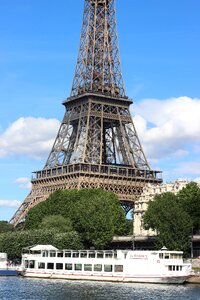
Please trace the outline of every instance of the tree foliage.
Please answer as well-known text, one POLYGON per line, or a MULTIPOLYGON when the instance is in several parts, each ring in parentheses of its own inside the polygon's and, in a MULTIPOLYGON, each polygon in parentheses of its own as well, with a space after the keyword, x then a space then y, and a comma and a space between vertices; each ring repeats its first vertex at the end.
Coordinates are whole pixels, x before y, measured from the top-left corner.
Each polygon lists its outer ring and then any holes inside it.
POLYGON ((39 228, 47 216, 58 215, 71 221, 74 230, 78 232, 86 248, 93 246, 100 249, 107 247, 111 241, 114 235, 123 235, 127 233, 127 221, 124 213, 117 196, 113 193, 100 189, 82 189, 80 190, 65 190, 57 191, 54 193, 45 201, 32 208, 29 212, 26 219, 25 224, 25 229, 35 229, 39 228))
POLYGON ((48 215, 43 218, 41 223, 39 227, 39 228, 54 229, 58 230, 60 232, 68 232, 73 231, 73 228, 71 220, 68 218, 64 218, 63 216, 59 215, 48 215))
POLYGON ((172 193, 163 193, 165 194, 155 195, 154 200, 149 203, 148 208, 144 216, 143 220, 145 229, 154 229, 157 233, 156 246, 160 248, 164 245, 169 249, 174 250, 178 250, 187 251, 189 247, 191 234, 192 222, 190 217, 180 204, 177 196, 172 193))
POLYGON ((179 203, 186 212, 187 212, 191 219, 193 228, 193 233, 196 234, 194 233, 200 234, 200 188, 197 183, 193 182, 186 184, 188 185, 178 192, 177 197, 178 197, 179 203))
POLYGON ((6 221, 0 221, 0 233, 9 232, 9 231, 13 231, 13 225, 9 223, 6 221))
POLYGON ((60 249, 83 249, 83 244, 81 243, 79 235, 75 231, 67 232, 60 232, 57 230, 51 228, 51 229, 27 230, 13 232, 9 232, 0 234, 0 252, 7 252, 9 258, 17 258, 15 257, 21 258, 22 248, 38 244, 51 244, 56 247, 60 249))

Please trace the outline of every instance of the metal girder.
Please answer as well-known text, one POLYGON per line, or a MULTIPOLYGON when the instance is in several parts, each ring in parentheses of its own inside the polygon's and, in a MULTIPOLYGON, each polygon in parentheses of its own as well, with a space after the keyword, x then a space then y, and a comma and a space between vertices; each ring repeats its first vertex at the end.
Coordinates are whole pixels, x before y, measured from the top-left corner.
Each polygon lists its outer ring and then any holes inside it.
POLYGON ((125 93, 121 69, 118 45, 118 39, 116 25, 115 0, 101 0, 103 1, 95 0, 85 0, 84 12, 83 17, 81 35, 79 51, 75 73, 71 92, 71 96, 76 96, 85 92, 99 92, 107 95, 124 97, 125 93))

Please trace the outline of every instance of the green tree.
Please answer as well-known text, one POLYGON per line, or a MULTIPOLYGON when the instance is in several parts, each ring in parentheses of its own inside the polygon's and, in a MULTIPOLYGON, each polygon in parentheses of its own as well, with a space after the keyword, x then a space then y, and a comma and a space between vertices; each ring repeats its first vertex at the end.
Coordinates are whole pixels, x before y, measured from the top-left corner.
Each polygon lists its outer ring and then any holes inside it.
POLYGON ((179 205, 178 197, 172 193, 166 193, 155 196, 153 201, 150 202, 143 218, 144 225, 145 229, 152 229, 157 232, 156 243, 156 247, 160 248, 164 245, 171 250, 177 250, 188 251, 190 243, 192 223, 189 215, 184 210, 180 204, 179 205))
POLYGON ((187 212, 191 219, 193 228, 193 231, 194 235, 195 233, 199 234, 200 232, 200 188, 197 183, 193 182, 187 184, 186 187, 181 190, 177 193, 177 196, 179 200, 179 203, 186 212, 187 212))
POLYGON ((64 218, 63 216, 59 215, 48 215, 43 218, 41 223, 39 227, 42 228, 51 229, 55 229, 59 231, 60 232, 68 232, 73 231, 73 228, 71 220, 68 218, 64 218))
POLYGON ((79 190, 64 190, 55 192, 45 201, 32 208, 29 212, 26 218, 25 225, 25 229, 38 229, 46 216, 58 215, 71 220, 74 230, 79 234, 86 248, 87 247, 93 246, 97 248, 103 248, 108 247, 109 243, 114 235, 122 235, 126 234, 129 228, 126 218, 117 196, 113 193, 100 189, 83 189, 79 190))
POLYGON ((83 245, 78 234, 74 231, 68 232, 60 232, 54 229, 41 229, 37 230, 25 230, 0 234, 0 252, 7 252, 9 258, 21 258, 22 248, 27 247, 38 244, 51 244, 59 249, 82 249, 83 245))
POLYGON ((79 200, 76 206, 73 217, 74 221, 74 226, 76 230, 80 234, 83 241, 86 247, 94 246, 95 248, 102 249, 108 247, 114 235, 125 235, 127 228, 126 218, 117 196, 113 193, 100 189, 92 190, 94 189, 83 189, 79 191, 79 200))
POLYGON ((65 218, 69 218, 71 221, 73 218, 73 214, 77 203, 79 199, 79 194, 78 190, 59 190, 51 194, 47 200, 38 204, 31 209, 29 211, 26 217, 25 224, 25 229, 35 229, 39 228, 42 221, 44 217, 52 215, 59 215, 64 217, 65 218))
POLYGON ((0 233, 12 231, 14 230, 13 227, 14 226, 6 221, 0 221, 0 233))

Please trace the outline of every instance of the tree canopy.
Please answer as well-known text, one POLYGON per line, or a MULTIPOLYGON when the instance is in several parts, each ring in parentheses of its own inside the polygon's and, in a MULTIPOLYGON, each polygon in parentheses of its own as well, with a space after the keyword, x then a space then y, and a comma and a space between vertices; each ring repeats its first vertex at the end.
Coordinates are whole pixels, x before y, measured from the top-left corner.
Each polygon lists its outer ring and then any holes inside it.
POLYGON ((9 221, 0 221, 0 233, 12 231, 13 229, 13 225, 9 223, 7 222, 9 221))
POLYGON ((54 193, 45 201, 32 208, 28 213, 25 223, 25 229, 35 229, 40 228, 45 224, 50 222, 51 216, 61 216, 71 222, 73 228, 79 235, 85 247, 94 247, 100 249, 108 247, 114 235, 126 235, 128 227, 126 218, 117 196, 113 193, 100 189, 83 189, 79 190, 61 190, 54 193))
POLYGON ((193 182, 192 182, 188 184, 183 189, 179 191, 177 195, 179 202, 180 205, 182 206, 183 210, 187 212, 191 219, 192 223, 193 230, 193 234, 200 234, 200 188, 197 183, 193 182))
POLYGON ((157 239, 157 245, 159 246, 166 245, 170 249, 175 249, 188 250, 192 234, 200 234, 200 188, 197 183, 191 182, 176 194, 170 193, 166 193, 154 196, 154 200, 149 203, 148 208, 144 216, 143 220, 145 229, 151 228, 158 232, 157 239))

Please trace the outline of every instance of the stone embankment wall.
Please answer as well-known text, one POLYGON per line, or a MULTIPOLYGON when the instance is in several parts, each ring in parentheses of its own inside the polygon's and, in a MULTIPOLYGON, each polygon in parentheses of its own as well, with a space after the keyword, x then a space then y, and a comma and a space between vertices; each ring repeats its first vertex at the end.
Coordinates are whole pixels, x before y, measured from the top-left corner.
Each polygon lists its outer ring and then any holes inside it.
POLYGON ((193 259, 192 262, 192 267, 195 268, 200 268, 200 259, 193 259))

